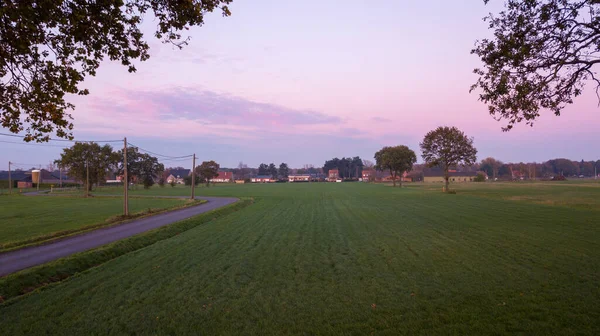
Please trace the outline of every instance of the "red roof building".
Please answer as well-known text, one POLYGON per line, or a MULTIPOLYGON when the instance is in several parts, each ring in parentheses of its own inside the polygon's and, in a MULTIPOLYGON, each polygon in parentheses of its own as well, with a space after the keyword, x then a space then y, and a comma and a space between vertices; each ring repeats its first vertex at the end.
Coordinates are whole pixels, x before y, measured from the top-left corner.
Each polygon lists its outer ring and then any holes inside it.
POLYGON ((218 175, 214 178, 210 180, 210 182, 215 183, 228 183, 233 182, 234 179, 233 174, 232 172, 218 172, 218 175))

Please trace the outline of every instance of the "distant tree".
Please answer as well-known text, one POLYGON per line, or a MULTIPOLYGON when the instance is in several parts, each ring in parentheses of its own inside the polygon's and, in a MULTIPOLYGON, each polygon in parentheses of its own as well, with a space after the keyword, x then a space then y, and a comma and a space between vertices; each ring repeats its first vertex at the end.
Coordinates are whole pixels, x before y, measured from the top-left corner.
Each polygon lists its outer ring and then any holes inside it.
POLYGON ((449 171, 450 167, 455 167, 460 164, 469 165, 475 164, 477 151, 473 145, 473 139, 466 136, 464 132, 455 127, 439 127, 426 134, 420 146, 424 160, 429 167, 437 166, 443 168, 445 183, 445 192, 449 191, 449 171))
POLYGON ((498 175, 498 171, 500 167, 503 163, 502 162, 491 157, 482 160, 480 165, 480 169, 486 172, 487 175, 492 177, 494 180, 498 175))
POLYGON ((66 168, 69 172, 69 176, 84 183, 86 190, 91 190, 91 185, 97 185, 104 182, 108 172, 114 169, 118 160, 118 156, 113 151, 111 146, 107 144, 103 146, 93 142, 90 143, 76 142, 72 147, 63 149, 60 159, 55 161, 56 164, 66 168), (87 185, 87 176, 89 166, 89 185, 87 185))
MULTIPOLYGON (((143 183, 145 188, 148 188, 154 184, 154 178, 159 178, 165 169, 163 164, 159 163, 157 158, 146 153, 140 153, 137 147, 128 147, 127 154, 127 161, 128 183, 137 179, 143 183)), ((118 174, 123 175, 124 173, 124 154, 122 149, 118 153, 119 161, 118 174)))
POLYGON ((234 173, 238 180, 239 179, 243 180, 247 178, 248 178, 249 174, 250 174, 250 170, 247 165, 242 162, 239 162, 237 169, 234 172, 234 173))
MULTIPOLYGON (((417 160, 415 152, 406 146, 400 145, 401 146, 389 147, 384 147, 376 153, 374 157, 376 162, 375 168, 380 171, 389 171, 392 177, 394 188, 396 185, 396 180, 399 175, 401 177, 404 172, 410 171, 417 160)), ((400 188, 402 185, 402 181, 400 177, 400 188)))
POLYGON ((480 172, 481 173, 477 173, 477 175, 474 179, 474 182, 485 182, 486 178, 485 174, 480 172))
MULTIPOLYGON (((184 177, 184 184, 187 186, 192 186, 192 174, 190 174, 184 177)), ((197 186, 200 182, 201 180, 198 174, 196 172, 195 174, 194 185, 197 186)))
POLYGON ((573 103, 573 98, 581 94, 586 82, 594 82, 597 92, 600 87, 600 82, 593 69, 596 64, 600 63, 600 8, 597 0, 507 0, 505 9, 497 14, 490 14, 485 18, 494 34, 493 38, 480 40, 471 52, 479 56, 484 65, 483 69, 474 69, 475 73, 480 76, 470 90, 481 89, 479 99, 488 105, 489 113, 499 120, 504 118, 508 123, 504 130, 509 130, 517 123, 523 121, 530 125, 540 116, 540 109, 551 110, 557 117, 566 105, 573 103))
POLYGON ((579 175, 579 167, 578 163, 570 160, 562 158, 550 160, 546 162, 552 167, 553 174, 557 175, 568 176, 572 176, 579 175))
POLYGON ((285 163, 281 163, 279 166, 278 174, 280 178, 288 178, 289 174, 289 168, 287 164, 285 163))
POLYGON ((162 188, 164 188, 166 183, 166 179, 165 178, 161 176, 158 181, 158 185, 162 188))
MULTIPOLYGON (((174 179, 173 178, 169 184, 172 186, 170 187, 175 187, 176 185, 176 183, 174 179)), ((190 184, 191 186, 191 182, 190 180, 190 184)))
POLYGON ((50 161, 46 167, 46 170, 50 172, 53 172, 56 168, 56 164, 54 162, 50 161))
POLYGON ((14 134, 25 130, 25 141, 47 141, 53 131, 60 138, 72 138, 73 122, 68 110, 73 109, 74 105, 64 99, 71 95, 88 95, 88 90, 80 87, 87 76, 95 76, 103 60, 117 61, 131 72, 136 72, 135 61, 146 61, 150 56, 148 44, 141 29, 142 22, 144 17, 153 19, 156 30, 152 35, 166 43, 182 48, 190 40, 182 37, 181 32, 193 26, 203 26, 204 16, 209 12, 220 10, 225 17, 231 14, 227 6, 232 0, 138 0, 98 1, 76 0, 45 1, 39 0, 9 0, 0 2, 0 109, 0 124, 14 134))
POLYGON ((269 170, 269 165, 262 163, 259 166, 258 171, 258 175, 269 175, 270 171, 269 170))
POLYGON ((205 181, 207 187, 209 187, 210 181, 212 179, 218 176, 220 166, 216 162, 211 160, 212 161, 204 161, 200 166, 196 167, 196 171, 197 173, 203 181, 205 181))
POLYGON ((275 163, 270 163, 268 167, 269 175, 271 175, 273 179, 277 179, 278 173, 277 167, 273 164, 275 163))
POLYGON ((373 169, 374 165, 375 165, 374 162, 369 160, 363 159, 363 167, 367 169, 373 169))

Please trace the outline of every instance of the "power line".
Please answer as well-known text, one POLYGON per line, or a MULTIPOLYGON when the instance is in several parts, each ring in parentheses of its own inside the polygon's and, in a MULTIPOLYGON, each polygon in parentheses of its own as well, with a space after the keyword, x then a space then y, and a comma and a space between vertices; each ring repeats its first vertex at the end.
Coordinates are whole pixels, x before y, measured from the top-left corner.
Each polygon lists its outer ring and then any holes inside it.
POLYGON ((0 142, 5 143, 15 144, 22 145, 36 146, 49 147, 68 148, 68 146, 55 145, 51 144, 33 143, 19 142, 15 142, 0 140, 0 142))
POLYGON ((129 145, 131 145, 131 146, 147 153, 168 159, 182 159, 191 157, 194 155, 178 156, 173 156, 156 153, 149 151, 138 146, 130 142, 129 145))
MULTIPOLYGON (((96 142, 100 143, 117 142, 121 142, 124 140, 79 140, 59 139, 49 139, 49 141, 69 142, 96 142)), ((13 134, 0 133, 0 135, 5 136, 21 138, 25 138, 25 136, 24 136, 13 134)))

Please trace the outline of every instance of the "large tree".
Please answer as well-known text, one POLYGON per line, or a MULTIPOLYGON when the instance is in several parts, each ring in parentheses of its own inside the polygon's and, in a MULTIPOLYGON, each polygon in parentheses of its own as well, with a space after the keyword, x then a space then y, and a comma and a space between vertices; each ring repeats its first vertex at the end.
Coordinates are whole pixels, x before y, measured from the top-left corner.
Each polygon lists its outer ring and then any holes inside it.
POLYGON ((196 172, 201 179, 205 182, 208 188, 210 184, 210 180, 218 176, 220 166, 216 162, 211 160, 212 161, 204 161, 200 166, 196 167, 196 172))
POLYGON ((227 6, 233 0, 110 0, 100 1, 78 0, 2 0, 0 4, 0 124, 14 133, 26 131, 25 141, 47 141, 53 133, 62 138, 72 138, 72 116, 67 112, 75 106, 66 99, 67 94, 88 95, 88 90, 79 86, 87 75, 95 76, 97 70, 104 59, 118 61, 132 72, 136 71, 134 60, 146 61, 150 56, 149 47, 140 28, 144 16, 155 19, 156 28, 154 36, 166 43, 171 43, 180 48, 187 43, 188 39, 180 34, 191 26, 201 26, 204 22, 204 14, 220 9, 225 17, 231 14, 227 6))
POLYGON ((389 171, 392 177, 394 188, 396 185, 397 177, 400 177, 400 187, 402 186, 402 182, 401 178, 404 172, 412 170, 413 165, 417 160, 415 152, 406 146, 400 145, 401 146, 389 147, 383 147, 382 149, 375 153, 374 157, 376 162, 375 168, 379 171, 389 171))
POLYGON ((271 175, 273 179, 277 179, 278 173, 278 172, 277 168, 274 163, 270 163, 268 167, 269 175, 271 175))
POLYGON ((597 0, 507 0, 504 10, 497 14, 491 14, 485 18, 493 32, 493 38, 478 41, 472 53, 478 55, 483 63, 483 67, 473 70, 480 77, 470 90, 481 89, 479 99, 488 105, 489 113, 499 120, 505 120, 509 123, 502 130, 509 130, 517 123, 523 121, 530 125, 538 118, 542 109, 550 110, 556 115, 560 115, 562 109, 568 104, 573 103, 573 98, 580 95, 587 81, 592 81, 596 87, 596 93, 600 87, 600 82, 593 67, 600 62, 600 6, 597 0))
POLYGON ((422 152, 422 156, 424 160, 429 167, 441 167, 444 173, 445 185, 444 191, 449 191, 449 169, 460 164, 467 165, 473 165, 476 161, 477 150, 473 145, 473 139, 466 136, 464 132, 455 127, 440 127, 427 133, 420 145, 422 152))
POLYGON ((269 170, 269 165, 264 163, 261 163, 258 168, 258 175, 269 175, 270 171, 269 170))
POLYGON ((282 163, 279 165, 278 174, 280 178, 288 178, 289 174, 289 168, 287 164, 286 163, 282 163))
POLYGON ((118 160, 118 156, 113 151, 112 147, 107 144, 103 146, 93 142, 89 143, 85 142, 78 142, 69 148, 64 148, 60 158, 54 162, 59 166, 68 170, 70 176, 83 183, 86 191, 91 190, 91 186, 105 182, 107 173, 114 169, 118 160), (88 175, 89 170, 89 186, 87 183, 88 175))

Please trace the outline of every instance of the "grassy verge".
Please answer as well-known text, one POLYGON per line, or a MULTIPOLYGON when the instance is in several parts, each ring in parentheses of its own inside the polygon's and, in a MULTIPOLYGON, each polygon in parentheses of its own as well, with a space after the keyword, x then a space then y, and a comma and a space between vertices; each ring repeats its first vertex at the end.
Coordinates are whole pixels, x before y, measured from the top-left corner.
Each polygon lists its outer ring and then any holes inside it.
POLYGON ((252 204, 253 199, 244 199, 233 204, 207 212, 198 216, 153 230, 88 251, 75 254, 71 256, 25 270, 0 278, 0 303, 9 304, 12 299, 44 287, 50 284, 58 282, 110 260, 125 254, 153 244, 157 242, 174 236, 202 224, 223 216, 227 215, 252 204))
MULTIPOLYGON (((78 229, 85 226, 101 223, 112 217, 122 214, 123 208, 123 199, 118 197, 94 197, 86 198, 79 196, 33 196, 14 195, 1 198, 0 205, 0 249, 6 244, 27 240, 39 236, 50 235, 56 232, 78 229)), ((149 209, 160 209, 176 207, 184 204, 186 200, 170 198, 145 198, 131 197, 129 201, 129 213, 137 213, 149 209)))
POLYGON ((206 203, 206 200, 187 200, 184 204, 165 208, 151 208, 128 215, 130 216, 118 215, 112 216, 102 222, 82 226, 74 229, 62 230, 21 240, 8 242, 4 244, 0 244, 0 254, 18 249, 34 246, 46 244, 59 239, 63 239, 70 236, 106 227, 124 224, 133 220, 155 215, 169 211, 172 211, 206 203))

